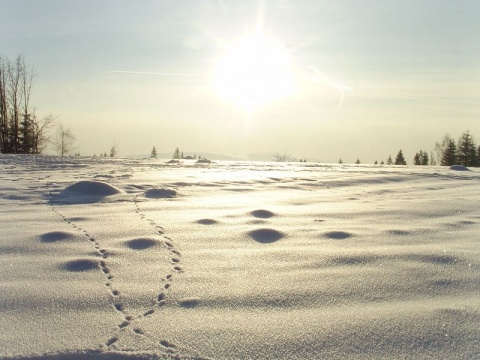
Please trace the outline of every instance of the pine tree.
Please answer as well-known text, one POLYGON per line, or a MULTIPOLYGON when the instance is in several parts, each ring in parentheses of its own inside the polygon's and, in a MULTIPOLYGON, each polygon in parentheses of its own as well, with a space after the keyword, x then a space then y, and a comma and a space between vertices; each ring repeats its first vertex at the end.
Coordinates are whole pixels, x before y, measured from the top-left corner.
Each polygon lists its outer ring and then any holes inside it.
POLYGON ((449 140, 445 149, 444 150, 442 154, 441 161, 441 165, 444 166, 451 166, 456 164, 457 160, 457 155, 456 157, 457 151, 456 146, 454 140, 449 140))
POLYGON ((157 158, 157 151, 155 146, 154 145, 151 152, 151 156, 149 157, 153 158, 157 158))
POLYGON ((429 158, 427 152, 425 152, 422 150, 421 150, 415 154, 414 159, 414 165, 428 165, 429 161, 429 158))
POLYGON ((340 158, 338 162, 339 164, 343 164, 343 160, 340 158))
POLYGON ((406 165, 406 162, 402 151, 401 148, 397 154, 395 161, 395 165, 406 165))
POLYGON ((114 144, 110 150, 110 157, 116 157, 117 153, 117 146, 115 145, 114 144))
POLYGON ((470 134, 468 130, 463 134, 458 141, 457 152, 457 159, 458 163, 464 166, 476 166, 476 160, 477 156, 476 151, 476 146, 473 138, 470 134))
POLYGON ((456 164, 457 162, 457 146, 455 145, 455 141, 451 140, 449 140, 442 154, 442 158, 440 162, 440 165, 445 166, 451 166, 456 164))
POLYGON ((429 163, 429 159, 428 154, 426 151, 421 154, 421 165, 428 165, 429 163))
POLYGON ((180 159, 180 151, 178 147, 177 147, 174 152, 173 157, 173 159, 180 159))
POLYGON ((417 152, 414 157, 414 161, 413 159, 414 165, 421 165, 420 154, 417 152))
POLYGON ((387 160, 387 165, 393 165, 393 161, 391 156, 390 154, 387 160))
POLYGON ((357 165, 362 163, 360 161, 358 157, 355 163, 356 165, 357 163, 357 165))

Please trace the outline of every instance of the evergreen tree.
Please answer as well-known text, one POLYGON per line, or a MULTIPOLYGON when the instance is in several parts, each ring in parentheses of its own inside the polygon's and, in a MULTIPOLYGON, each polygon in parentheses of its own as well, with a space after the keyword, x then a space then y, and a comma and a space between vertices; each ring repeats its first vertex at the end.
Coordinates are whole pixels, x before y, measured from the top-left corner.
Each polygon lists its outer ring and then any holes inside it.
POLYGON ((429 163, 429 157, 427 152, 426 151, 421 154, 421 165, 428 165, 429 163))
POLYGON ((376 165, 378 165, 378 161, 376 159, 374 163, 376 165))
POLYGON ((157 151, 155 146, 153 146, 151 153, 151 158, 157 158, 157 151))
POLYGON ((173 159, 180 159, 180 152, 178 147, 177 147, 174 152, 173 157, 173 159))
POLYGON ((441 165, 444 166, 451 166, 456 164, 457 160, 457 149, 454 140, 449 140, 447 145, 442 154, 441 161, 441 165))
POLYGON ((397 154, 395 161, 395 165, 406 165, 406 162, 402 151, 401 148, 397 154))
POLYGON ((384 161, 382 160, 380 164, 380 165, 384 165, 384 161))
POLYGON ((343 160, 340 158, 338 162, 339 164, 343 164, 343 160))
POLYGON ((420 154, 417 152, 414 157, 413 163, 415 164, 413 165, 421 165, 420 154))
POLYGON ((457 152, 457 159, 458 163, 464 166, 475 166, 477 161, 476 160, 477 156, 476 151, 476 146, 473 138, 470 134, 468 130, 463 134, 458 141, 457 152))
POLYGON ((359 159, 358 157, 355 163, 356 164, 361 164, 360 160, 359 159))
POLYGON ((390 154, 387 160, 387 165, 393 165, 393 161, 391 156, 390 154))
POLYGON ((428 165, 429 161, 429 158, 427 152, 425 152, 422 150, 421 150, 415 154, 414 159, 414 165, 428 165))

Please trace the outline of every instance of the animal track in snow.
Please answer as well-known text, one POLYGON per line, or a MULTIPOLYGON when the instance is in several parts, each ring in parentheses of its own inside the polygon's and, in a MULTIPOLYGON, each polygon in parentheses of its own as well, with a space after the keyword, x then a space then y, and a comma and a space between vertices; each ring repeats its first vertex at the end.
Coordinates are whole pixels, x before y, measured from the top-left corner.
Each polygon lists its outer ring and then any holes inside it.
MULTIPOLYGON (((167 301, 167 295, 171 288, 174 275, 183 272, 183 268, 178 265, 181 261, 181 252, 175 248, 173 240, 169 237, 165 235, 165 229, 153 220, 148 218, 142 211, 139 204, 138 196, 134 196, 135 211, 140 218, 148 222, 149 225, 153 227, 154 234, 163 236, 163 245, 171 255, 170 258, 171 270, 169 273, 165 274, 163 283, 156 297, 153 302, 154 306, 144 312, 143 317, 149 316, 155 313, 155 307, 161 307, 165 305, 167 301)), ((140 238, 138 239, 130 240, 126 245, 132 249, 139 250, 146 249, 160 244, 156 238, 140 238)), ((147 198, 159 199, 160 198, 172 198, 176 196, 176 192, 174 190, 166 189, 152 189, 145 192, 144 195, 147 198)), ((171 352, 175 347, 165 340, 161 340, 160 344, 171 352)), ((138 334, 144 334, 139 332, 135 332, 138 334)))
MULTIPOLYGON (((177 264, 181 262, 181 253, 175 248, 171 238, 140 237, 132 239, 126 242, 126 246, 132 250, 140 251, 149 250, 155 247, 164 247, 170 254, 170 272, 164 275, 164 280, 152 301, 139 314, 133 315, 126 312, 124 301, 124 297, 114 284, 114 275, 108 265, 111 252, 102 245, 101 241, 91 234, 78 223, 87 219, 79 217, 73 217, 67 218, 60 210, 64 203, 55 203, 50 192, 49 208, 74 230, 74 232, 65 232, 57 231, 44 234, 39 237, 41 241, 47 243, 60 243, 73 240, 79 236, 74 233, 80 233, 85 240, 93 246, 99 259, 91 258, 83 258, 70 261, 62 265, 66 270, 76 272, 100 270, 105 277, 104 287, 111 297, 113 309, 121 315, 123 319, 112 332, 108 338, 100 347, 106 350, 118 350, 118 343, 120 339, 120 334, 130 327, 136 336, 145 336, 145 331, 138 326, 131 326, 142 319, 155 313, 155 309, 166 304, 167 294, 172 284, 173 276, 184 270, 177 264)), ((96 182, 80 182, 80 187, 85 186, 89 187, 89 196, 101 197, 110 195, 110 191, 116 194, 116 188, 101 184, 100 193, 96 193, 96 182), (103 189, 107 193, 102 193, 103 189)), ((142 213, 135 195, 133 201, 135 212, 140 218, 148 222, 156 236, 163 236, 166 230, 142 213)), ((171 343, 161 340, 159 350, 166 348, 170 355, 175 347, 164 345, 171 343)), ((81 189, 74 188, 75 196, 81 196, 81 189)), ((68 191, 63 191, 64 194, 73 192, 70 186, 68 191)), ((83 203, 81 198, 78 202, 83 203)))

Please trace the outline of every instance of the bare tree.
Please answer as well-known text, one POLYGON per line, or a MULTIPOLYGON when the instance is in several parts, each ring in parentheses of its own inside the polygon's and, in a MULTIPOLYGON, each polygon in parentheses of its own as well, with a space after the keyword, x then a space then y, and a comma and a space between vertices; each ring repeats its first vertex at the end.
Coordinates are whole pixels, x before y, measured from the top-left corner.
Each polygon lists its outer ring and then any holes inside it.
POLYGON ((22 110, 23 120, 21 126, 21 137, 22 153, 33 153, 33 144, 35 125, 35 121, 34 114, 31 113, 29 106, 31 92, 35 75, 34 69, 32 67, 29 72, 26 67, 24 56, 21 54, 18 59, 21 72, 20 84, 21 88, 22 110))
POLYGON ((38 121, 35 115, 35 109, 30 108, 30 99, 35 76, 35 72, 33 68, 27 69, 24 55, 20 54, 13 62, 4 57, 0 56, 0 151, 3 153, 39 153, 44 150, 47 140, 46 133, 53 121, 53 119, 50 115, 38 121))
POLYGON ((0 56, 0 150, 2 153, 7 151, 9 148, 9 135, 8 133, 9 117, 7 99, 7 94, 6 90, 7 86, 7 70, 6 61, 4 57, 0 56))
POLYGON ((36 120, 35 113, 33 116, 34 122, 33 120, 32 141, 32 149, 34 154, 41 154, 45 149, 50 141, 49 136, 48 138, 47 131, 55 124, 55 119, 52 114, 46 116, 39 120, 36 120))
POLYGON ((23 71, 21 54, 19 55, 13 63, 7 60, 7 77, 8 81, 7 94, 7 98, 10 110, 10 118, 11 124, 10 128, 11 134, 11 141, 12 151, 16 153, 20 152, 19 135, 19 129, 20 106, 22 102, 21 82, 23 71))
POLYGON ((59 123, 57 129, 56 137, 53 143, 58 153, 62 157, 67 155, 76 148, 74 146, 75 140, 75 136, 72 134, 70 128, 66 129, 62 123, 59 123))
POLYGON ((273 154, 275 161, 280 162, 287 162, 291 159, 291 155, 286 152, 285 152, 282 154, 278 153, 273 154))

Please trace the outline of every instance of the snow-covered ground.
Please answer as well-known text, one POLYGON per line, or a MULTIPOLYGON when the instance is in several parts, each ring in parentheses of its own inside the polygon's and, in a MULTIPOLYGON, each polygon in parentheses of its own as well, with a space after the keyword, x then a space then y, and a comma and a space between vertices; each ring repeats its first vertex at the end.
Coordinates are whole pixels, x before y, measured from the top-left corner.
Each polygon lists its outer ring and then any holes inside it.
POLYGON ((474 359, 480 355, 480 172, 456 168, 232 162, 197 164, 192 160, 169 164, 165 160, 107 159, 62 159, 54 157, 0 155, 0 357, 6 359, 139 359, 176 358, 247 359, 405 359, 474 359))

